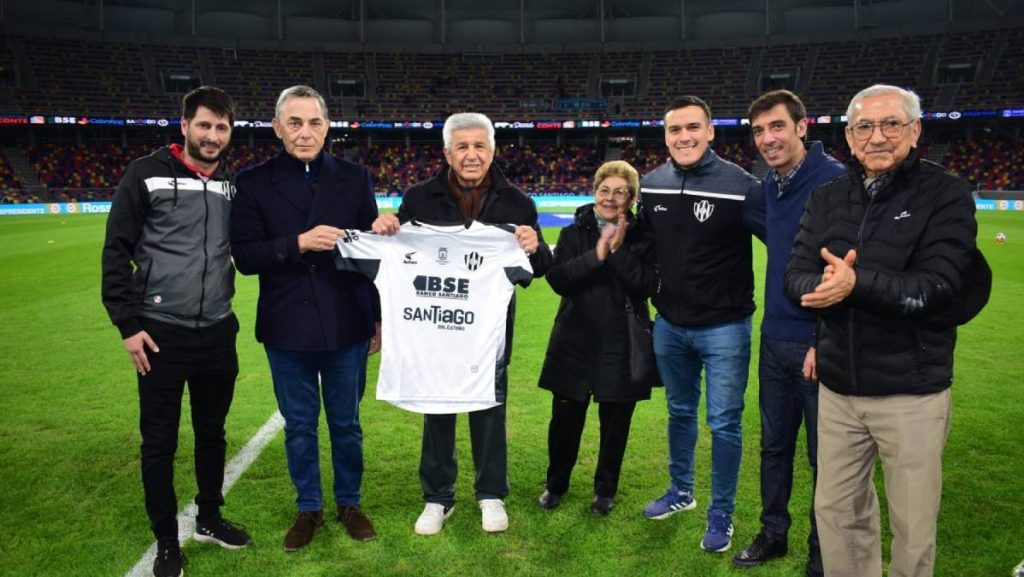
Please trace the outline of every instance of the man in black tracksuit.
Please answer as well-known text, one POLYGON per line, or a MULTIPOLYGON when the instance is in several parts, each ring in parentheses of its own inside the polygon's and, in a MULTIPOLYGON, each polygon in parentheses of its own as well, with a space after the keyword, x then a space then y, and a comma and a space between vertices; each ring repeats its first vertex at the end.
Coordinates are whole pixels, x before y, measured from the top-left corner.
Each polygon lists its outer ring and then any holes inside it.
MULTIPOLYGON (((444 123, 444 152, 448 166, 431 179, 415 185, 406 192, 398 214, 382 214, 373 225, 373 231, 380 234, 396 234, 401 223, 414 219, 437 223, 459 223, 472 219, 489 223, 518 225, 515 234, 520 245, 528 254, 535 278, 544 276, 553 258, 540 233, 536 208, 532 200, 509 182, 497 167, 492 165, 495 149, 493 124, 486 116, 476 113, 461 113, 450 116, 444 123)), ((500 371, 497 381, 497 399, 503 403, 490 409, 468 413, 476 477, 476 496, 482 512, 482 527, 489 532, 501 532, 508 528, 508 518, 502 500, 508 495, 505 396, 507 389, 507 371, 500 371)), ((455 455, 455 434, 456 414, 432 415, 424 416, 424 429, 420 468, 420 478, 426 505, 415 525, 416 534, 427 535, 438 533, 454 507, 457 466, 455 455)), ((510 359, 515 300, 514 296, 508 310, 504 358, 507 365, 510 359)))
POLYGON ((818 472, 815 507, 825 575, 832 577, 880 577, 882 573, 880 518, 873 473, 876 458, 882 458, 893 542, 888 573, 891 577, 929 577, 934 573, 936 523, 941 495, 942 475, 941 458, 948 432, 956 323, 945 320, 947 313, 972 296, 963 290, 975 248, 975 209, 968 183, 921 157, 917 144, 921 131, 920 99, 912 92, 894 86, 876 85, 859 92, 850 103, 846 136, 853 155, 847 175, 816 189, 808 202, 784 278, 788 296, 819 315, 817 338, 817 371, 820 381, 818 412, 818 472))
POLYGON ((732 520, 742 449, 742 414, 750 360, 751 316, 754 311, 751 234, 744 226, 743 213, 746 196, 759 193, 760 183, 742 168, 717 156, 709 146, 715 135, 709 106, 698 97, 684 96, 669 105, 665 119, 665 140, 671 158, 641 179, 642 214, 652 225, 662 285, 652 301, 659 312, 655 322, 654 343, 659 373, 664 384, 669 415, 668 426, 670 485, 665 494, 648 505, 643 513, 649 519, 662 519, 695 507, 694 451, 698 436, 698 412, 703 372, 706 385, 707 423, 712 435, 711 482, 706 531, 700 545, 705 551, 724 552, 731 548, 732 520))
POLYGON ((184 96, 181 128, 186 145, 171 145, 130 163, 117 189, 109 215, 102 257, 102 300, 137 371, 140 402, 141 461, 146 507, 159 548, 153 570, 155 577, 180 576, 184 559, 178 544, 177 501, 172 479, 184 385, 188 382, 195 440, 195 464, 198 489, 195 539, 237 549, 250 543, 249 535, 220 516, 226 447, 224 424, 232 400, 238 367, 235 345, 238 324, 231 308, 234 270, 230 258, 228 236, 229 203, 235 191, 220 160, 230 141, 235 105, 225 92, 212 87, 201 87, 184 96))

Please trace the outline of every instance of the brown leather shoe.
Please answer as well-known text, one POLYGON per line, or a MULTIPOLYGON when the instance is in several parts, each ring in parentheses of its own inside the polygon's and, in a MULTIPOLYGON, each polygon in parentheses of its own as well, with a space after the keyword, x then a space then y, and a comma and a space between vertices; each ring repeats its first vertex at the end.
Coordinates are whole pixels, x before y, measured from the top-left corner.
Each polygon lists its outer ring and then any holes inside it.
POLYGON ((348 533, 352 538, 358 541, 369 541, 376 538, 376 534, 371 522, 366 516, 358 505, 352 506, 338 505, 337 518, 345 527, 348 533))
POLYGON ((316 511, 304 511, 299 513, 285 537, 284 542, 284 548, 287 552, 291 552, 299 550, 307 546, 311 542, 316 531, 323 526, 323 510, 316 511))

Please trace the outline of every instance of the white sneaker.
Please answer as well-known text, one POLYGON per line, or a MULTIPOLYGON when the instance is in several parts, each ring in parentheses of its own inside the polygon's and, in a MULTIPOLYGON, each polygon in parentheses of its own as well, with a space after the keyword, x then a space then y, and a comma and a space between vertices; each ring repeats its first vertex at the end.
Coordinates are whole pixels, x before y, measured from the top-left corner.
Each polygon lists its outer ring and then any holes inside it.
POLYGON ((444 521, 450 517, 454 509, 454 505, 446 509, 443 505, 435 503, 426 503, 425 507, 415 524, 414 530, 417 535, 433 535, 441 531, 443 527, 444 521))
POLYGON ((484 499, 479 501, 479 505, 482 513, 482 526, 485 531, 493 533, 506 531, 509 525, 509 521, 504 506, 503 501, 499 499, 484 499))

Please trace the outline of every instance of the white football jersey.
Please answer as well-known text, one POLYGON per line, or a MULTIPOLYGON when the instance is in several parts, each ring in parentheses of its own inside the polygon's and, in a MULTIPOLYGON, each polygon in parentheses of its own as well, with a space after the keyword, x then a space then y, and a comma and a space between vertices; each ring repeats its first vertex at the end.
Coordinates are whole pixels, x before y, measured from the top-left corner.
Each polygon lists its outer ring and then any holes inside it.
POLYGON ((506 312, 516 284, 529 284, 533 272, 527 256, 516 241, 513 225, 501 226, 474 222, 469 226, 434 226, 408 222, 392 237, 351 230, 338 241, 338 268, 362 273, 372 280, 380 292, 383 340, 376 398, 417 413, 440 414, 478 411, 502 404, 496 397, 496 372, 505 365, 506 312))

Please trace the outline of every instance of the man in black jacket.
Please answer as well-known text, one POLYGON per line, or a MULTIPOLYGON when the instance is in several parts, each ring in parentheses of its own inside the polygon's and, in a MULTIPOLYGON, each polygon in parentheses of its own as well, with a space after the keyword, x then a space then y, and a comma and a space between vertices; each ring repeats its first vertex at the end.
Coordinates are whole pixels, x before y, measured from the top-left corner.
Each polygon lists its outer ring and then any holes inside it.
MULTIPOLYGON (((544 276, 553 257, 540 232, 536 208, 532 200, 508 181, 498 168, 492 164, 495 152, 494 127, 487 116, 476 113, 459 113, 448 117, 443 127, 444 153, 448 165, 432 178, 410 188, 405 194, 397 215, 383 213, 372 226, 377 234, 396 234, 401 223, 414 219, 437 223, 457 223, 473 219, 488 223, 518 225, 514 233, 520 245, 528 254, 535 277, 544 276)), ((476 476, 475 488, 482 515, 482 527, 489 532, 501 532, 508 528, 508 519, 502 500, 508 495, 506 417, 503 403, 493 408, 469 413, 470 430, 476 476)), ((423 441, 419 473, 426 504, 414 527, 417 534, 428 535, 438 533, 454 508, 457 467, 455 455, 455 414, 429 415, 424 416, 423 441)), ((515 297, 508 308, 505 359, 506 366, 510 359, 515 297)), ((504 392, 507 388, 507 370, 498 375, 499 400, 504 400, 504 392)))
POLYGON ((659 292, 651 299, 658 312, 654 332, 654 347, 668 407, 669 487, 662 496, 646 505, 645 518, 659 520, 696 507, 695 449, 698 439, 698 413, 704 380, 707 425, 711 432, 710 494, 706 530, 699 544, 704 550, 721 553, 730 550, 733 531, 732 517, 742 454, 742 415, 749 368, 751 337, 751 316, 755 309, 751 234, 744 226, 744 207, 747 196, 759 193, 760 183, 744 169, 718 156, 710 147, 715 134, 710 108, 701 98, 686 95, 670 102, 665 114, 665 141, 669 155, 667 161, 644 176, 641 182, 642 215, 651 225, 655 239, 655 250, 662 281, 659 292))
POLYGON ((847 175, 815 190, 803 216, 785 277, 786 292, 804 307, 818 311, 817 371, 820 379, 818 434, 818 474, 815 508, 825 572, 830 577, 881 577, 882 571, 878 502, 873 481, 875 459, 882 458, 893 541, 888 575, 895 577, 928 577, 934 573, 936 524, 942 485, 941 458, 950 422, 950 395, 956 327, 941 317, 959 299, 976 241, 975 208, 967 183, 935 164, 921 159, 917 144, 921 132, 919 99, 915 93, 894 86, 876 85, 857 93, 848 108, 847 142, 854 155, 847 175))
POLYGON ((226 448, 224 425, 233 396, 238 367, 235 345, 238 323, 231 309, 234 271, 229 254, 228 221, 234 189, 220 160, 230 141, 235 108, 232 99, 218 88, 203 86, 184 96, 181 123, 185 146, 174 144, 130 163, 117 189, 108 219, 102 258, 102 300, 113 323, 117 326, 137 373, 140 403, 141 461, 146 508, 158 546, 153 572, 156 577, 179 576, 184 560, 178 541, 177 502, 172 478, 184 386, 188 383, 195 441, 195 464, 198 492, 195 501, 198 507, 194 538, 230 548, 244 547, 251 541, 246 532, 220 517, 226 448))
POLYGON ((255 338, 265 346, 279 409, 285 420, 285 446, 290 476, 296 489, 298 515, 284 538, 285 551, 296 551, 308 545, 324 522, 318 442, 319 413, 322 401, 329 431, 333 469, 333 496, 338 518, 352 538, 363 542, 375 538, 375 529, 360 507, 363 458, 359 405, 364 392, 367 354, 379 350, 379 327, 375 289, 364 276, 335 269, 333 250, 343 228, 367 229, 378 215, 369 170, 322 151, 329 126, 327 107, 321 95, 310 87, 298 85, 282 91, 277 102, 273 127, 284 148, 277 156, 239 174, 237 196, 231 219, 232 253, 240 273, 260 275, 255 338))

